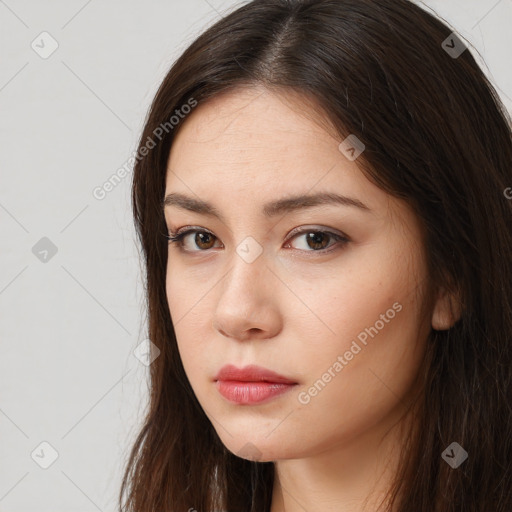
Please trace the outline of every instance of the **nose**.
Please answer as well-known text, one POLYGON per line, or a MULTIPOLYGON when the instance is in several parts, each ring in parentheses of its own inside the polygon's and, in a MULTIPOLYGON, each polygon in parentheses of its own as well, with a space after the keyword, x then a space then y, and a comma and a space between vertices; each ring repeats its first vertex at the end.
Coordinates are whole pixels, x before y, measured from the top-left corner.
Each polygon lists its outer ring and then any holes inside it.
POLYGON ((282 315, 280 309, 279 296, 276 292, 276 287, 280 282, 269 268, 263 254, 253 262, 248 263, 234 253, 232 266, 220 283, 221 291, 213 316, 213 327, 224 336, 238 340, 259 339, 270 338, 277 335, 282 327, 282 315))

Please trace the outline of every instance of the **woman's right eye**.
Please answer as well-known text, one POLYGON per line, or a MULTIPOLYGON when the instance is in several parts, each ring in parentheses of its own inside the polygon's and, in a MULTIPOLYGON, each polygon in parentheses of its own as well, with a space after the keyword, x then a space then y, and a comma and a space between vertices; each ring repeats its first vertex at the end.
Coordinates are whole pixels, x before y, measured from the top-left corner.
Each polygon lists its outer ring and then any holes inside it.
POLYGON ((167 235, 168 242, 176 244, 179 249, 185 252, 201 252, 213 248, 212 241, 217 238, 211 233, 207 231, 195 229, 190 229, 177 234, 172 234, 167 235), (192 243, 201 249, 199 251, 185 247, 186 243, 186 236, 195 233, 192 243))

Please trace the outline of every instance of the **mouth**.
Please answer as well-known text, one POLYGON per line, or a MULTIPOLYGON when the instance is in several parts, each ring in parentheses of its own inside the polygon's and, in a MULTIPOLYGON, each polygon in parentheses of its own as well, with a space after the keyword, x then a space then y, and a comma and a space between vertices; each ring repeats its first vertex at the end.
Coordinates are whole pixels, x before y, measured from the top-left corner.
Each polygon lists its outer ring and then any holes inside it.
POLYGON ((243 368, 238 368, 232 365, 225 365, 218 373, 214 379, 217 388, 220 394, 230 402, 242 405, 249 405, 267 402, 289 391, 299 383, 295 381, 265 368, 254 365, 247 366, 243 368))

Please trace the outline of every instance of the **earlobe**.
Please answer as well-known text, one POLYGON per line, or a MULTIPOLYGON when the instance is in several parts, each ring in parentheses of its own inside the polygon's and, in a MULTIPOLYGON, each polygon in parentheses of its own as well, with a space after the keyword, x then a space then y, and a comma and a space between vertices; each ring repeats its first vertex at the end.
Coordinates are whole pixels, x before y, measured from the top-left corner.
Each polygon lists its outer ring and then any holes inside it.
POLYGON ((441 288, 434 306, 432 314, 432 328, 435 330, 448 330, 460 319, 462 312, 462 308, 460 298, 460 294, 456 293, 449 293, 445 288, 441 288))

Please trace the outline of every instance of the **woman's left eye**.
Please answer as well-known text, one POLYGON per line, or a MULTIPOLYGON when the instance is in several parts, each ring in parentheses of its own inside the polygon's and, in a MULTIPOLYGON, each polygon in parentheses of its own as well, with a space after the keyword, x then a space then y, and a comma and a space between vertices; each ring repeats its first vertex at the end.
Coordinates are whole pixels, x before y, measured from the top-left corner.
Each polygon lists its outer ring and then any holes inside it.
POLYGON ((329 244, 329 240, 331 241, 337 242, 342 245, 348 242, 348 238, 333 232, 308 229, 295 234, 292 238, 292 240, 296 238, 300 239, 302 237, 304 241, 303 247, 298 249, 307 251, 308 252, 318 252, 337 244, 333 243, 329 244), (314 251, 308 251, 308 248, 314 251))
MULTIPOLYGON (((291 238, 291 240, 297 239, 303 237, 304 242, 302 248, 293 247, 299 250, 303 250, 306 252, 328 252, 325 250, 335 245, 344 245, 350 241, 346 236, 327 231, 312 229, 307 229, 299 232, 295 232, 291 238), (334 243, 329 243, 329 241, 334 241, 334 243)), ((209 231, 197 229, 190 229, 174 234, 172 233, 167 236, 169 243, 177 244, 178 248, 184 252, 205 252, 214 246, 208 244, 217 238, 209 231), (185 248, 186 236, 196 233, 192 242, 197 247, 203 247, 199 250, 185 248), (202 244, 209 245, 205 248, 202 244)), ((286 247, 290 246, 290 241, 284 246, 286 247)))

